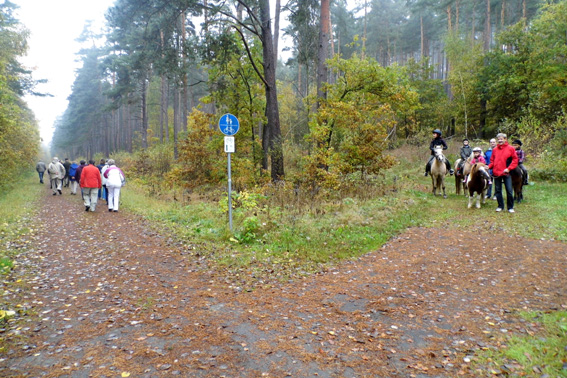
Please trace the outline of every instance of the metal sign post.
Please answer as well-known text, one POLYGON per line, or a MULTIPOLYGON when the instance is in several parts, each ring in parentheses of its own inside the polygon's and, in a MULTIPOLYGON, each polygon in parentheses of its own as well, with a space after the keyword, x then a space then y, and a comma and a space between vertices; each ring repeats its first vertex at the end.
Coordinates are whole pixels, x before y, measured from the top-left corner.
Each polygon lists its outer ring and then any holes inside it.
POLYGON ((228 201, 229 223, 229 227, 231 232, 233 231, 232 214, 231 184, 231 153, 235 153, 235 140, 234 135, 238 132, 239 128, 239 120, 233 115, 228 113, 220 117, 219 123, 219 128, 222 133, 226 135, 224 139, 225 145, 225 151, 227 154, 228 168, 227 166, 228 174, 228 201))

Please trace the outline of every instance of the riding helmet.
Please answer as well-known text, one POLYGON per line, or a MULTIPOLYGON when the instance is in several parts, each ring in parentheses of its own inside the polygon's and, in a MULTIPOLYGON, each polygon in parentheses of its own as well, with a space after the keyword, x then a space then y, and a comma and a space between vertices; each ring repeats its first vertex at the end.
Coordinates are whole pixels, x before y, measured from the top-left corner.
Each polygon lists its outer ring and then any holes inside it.
POLYGON ((522 142, 518 139, 517 139, 513 141, 512 144, 513 145, 517 145, 522 146, 522 142))
POLYGON ((434 133, 439 135, 440 138, 442 136, 442 132, 438 129, 434 129, 433 132, 434 133))
POLYGON ((471 151, 476 152, 482 152, 482 149, 480 147, 476 147, 471 151))

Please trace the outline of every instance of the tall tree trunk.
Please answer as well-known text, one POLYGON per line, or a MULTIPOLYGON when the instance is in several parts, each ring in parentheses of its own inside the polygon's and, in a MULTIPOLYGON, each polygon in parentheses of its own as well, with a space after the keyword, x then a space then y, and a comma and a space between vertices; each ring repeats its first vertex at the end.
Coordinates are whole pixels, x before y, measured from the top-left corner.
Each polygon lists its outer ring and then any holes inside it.
POLYGON ((484 49, 485 51, 489 51, 490 47, 491 37, 491 22, 490 18, 491 14, 490 4, 490 0, 486 0, 486 15, 485 20, 484 41, 484 49))
POLYGON ((168 112, 170 100, 170 87, 169 82, 170 81, 166 80, 165 94, 164 103, 164 118, 165 136, 165 140, 168 144, 170 142, 169 123, 169 114, 168 112))
POLYGON ((503 30, 506 24, 505 23, 505 14, 506 4, 506 0, 502 0, 501 11, 501 30, 503 30))
POLYGON ((424 41, 425 37, 424 36, 424 30, 423 17, 424 16, 420 15, 420 42, 421 56, 422 60, 425 56, 424 45, 425 44, 424 41))
POLYGON ((447 13, 448 27, 448 31, 451 32, 452 32, 452 14, 451 5, 449 4, 446 11, 447 13))
POLYGON ((147 101, 148 83, 145 77, 142 82, 141 110, 141 141, 143 150, 148 148, 147 133, 148 127, 149 121, 148 123, 147 108, 147 101))
POLYGON ((160 133, 159 137, 160 139, 160 143, 164 143, 164 128, 165 118, 167 113, 166 96, 166 79, 165 75, 161 75, 160 80, 161 78, 160 93, 160 133))
MULTIPOLYGON (((361 55, 364 60, 365 56, 366 49, 367 31, 367 0, 365 0, 364 5, 364 20, 362 48, 362 53, 361 55)), ((323 17, 322 19, 323 11, 323 6, 330 7, 330 0, 322 0, 321 3, 321 21, 322 31, 323 29, 323 17), (326 3, 325 5, 322 3, 326 3)), ((330 32, 330 25, 328 29, 330 32)), ((330 19, 329 21, 329 26, 330 24, 330 19)))
POLYGON ((278 55, 278 48, 279 38, 280 24, 281 2, 281 0, 276 0, 275 8, 274 29, 274 46, 275 60, 277 63, 278 55))
POLYGON ((284 178, 284 162, 278 104, 276 81, 276 65, 271 27, 269 0, 260 0, 261 23, 262 23, 263 60, 266 96, 266 110, 269 143, 268 143, 271 162, 271 177, 274 182, 284 178))
POLYGON ((328 81, 328 71, 326 63, 328 56, 330 24, 330 0, 321 0, 320 19, 320 29, 319 36, 318 57, 317 82, 317 95, 318 99, 326 99, 327 95, 323 88, 323 83, 328 81))
POLYGON ((183 96, 182 98, 183 102, 181 116, 182 114, 181 125, 183 131, 187 131, 188 105, 188 82, 187 63, 187 59, 188 59, 185 47, 186 43, 186 30, 185 23, 186 15, 184 11, 180 16, 181 28, 182 32, 181 41, 182 62, 183 74, 182 73, 183 96))
POLYGON ((173 131, 174 153, 174 158, 177 159, 178 157, 178 136, 180 112, 179 106, 180 98, 179 92, 179 88, 176 87, 174 90, 173 116, 174 120, 173 125, 173 131))
POLYGON ((456 0, 455 7, 455 29, 458 33, 459 27, 459 7, 460 3, 459 0, 456 0))

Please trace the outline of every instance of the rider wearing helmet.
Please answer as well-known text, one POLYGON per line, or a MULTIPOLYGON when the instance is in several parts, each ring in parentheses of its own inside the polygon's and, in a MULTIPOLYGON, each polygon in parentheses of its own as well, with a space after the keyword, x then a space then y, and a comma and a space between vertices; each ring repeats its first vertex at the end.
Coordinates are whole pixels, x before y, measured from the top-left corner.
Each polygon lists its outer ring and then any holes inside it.
MULTIPOLYGON (((446 142, 442 138, 442 133, 439 129, 435 129, 433 132, 434 139, 431 141, 430 146, 431 156, 429 160, 426 165, 425 176, 427 176, 430 172, 431 166, 432 160, 433 162, 435 152, 434 151, 436 146, 442 146, 444 151, 448 148, 446 142)), ((445 163, 448 170, 452 176, 454 172, 451 168, 450 162, 445 158, 445 163)))
POLYGON ((480 147, 476 147, 472 149, 473 156, 471 160, 471 165, 472 165, 476 163, 481 163, 486 164, 486 160, 485 159, 482 155, 482 150, 480 147))

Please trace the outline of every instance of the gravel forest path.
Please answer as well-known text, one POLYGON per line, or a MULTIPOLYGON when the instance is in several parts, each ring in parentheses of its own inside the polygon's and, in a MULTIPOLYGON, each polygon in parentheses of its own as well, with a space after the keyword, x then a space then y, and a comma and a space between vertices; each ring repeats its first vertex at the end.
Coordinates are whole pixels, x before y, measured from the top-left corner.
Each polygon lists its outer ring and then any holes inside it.
POLYGON ((449 228, 411 228, 376 251, 319 274, 246 292, 235 290, 223 272, 199 264, 194 247, 171 241, 137 218, 124 213, 109 213, 101 203, 94 213, 86 212, 76 196, 50 196, 46 191, 45 202, 32 223, 36 231, 27 241, 25 251, 18 258, 18 267, 4 283, 4 302, 19 304, 16 326, 2 330, 7 347, 0 355, 0 376, 5 377, 352 377, 467 377, 490 376, 490 372, 472 369, 470 361, 477 350, 500 347, 508 333, 537 333, 536 325, 519 319, 516 310, 547 310, 567 307, 567 244, 559 242, 527 239, 477 230, 457 233, 449 228))

